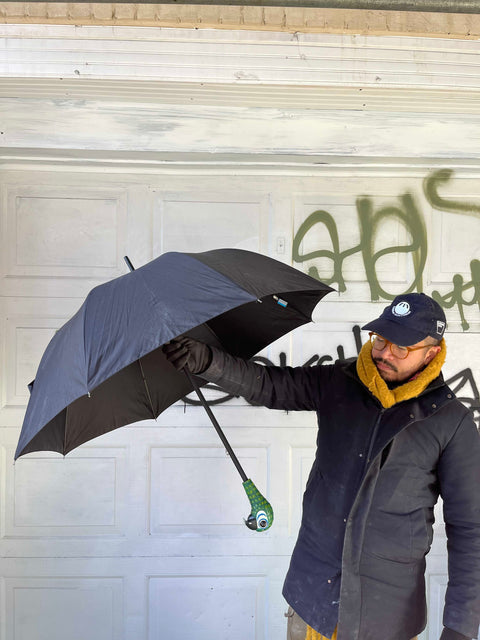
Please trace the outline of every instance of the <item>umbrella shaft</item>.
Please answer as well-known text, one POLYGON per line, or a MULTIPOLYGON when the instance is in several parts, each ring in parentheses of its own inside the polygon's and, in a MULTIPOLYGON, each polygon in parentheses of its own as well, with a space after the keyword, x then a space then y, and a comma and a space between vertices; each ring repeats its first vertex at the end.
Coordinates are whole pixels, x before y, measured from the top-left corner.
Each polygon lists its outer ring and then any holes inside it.
POLYGON ((206 400, 196 381, 189 371, 185 367, 184 371, 189 381, 192 385, 203 407, 207 413, 228 454, 238 471, 243 481, 246 482, 248 478, 233 450, 227 439, 214 415, 206 401, 206 400))

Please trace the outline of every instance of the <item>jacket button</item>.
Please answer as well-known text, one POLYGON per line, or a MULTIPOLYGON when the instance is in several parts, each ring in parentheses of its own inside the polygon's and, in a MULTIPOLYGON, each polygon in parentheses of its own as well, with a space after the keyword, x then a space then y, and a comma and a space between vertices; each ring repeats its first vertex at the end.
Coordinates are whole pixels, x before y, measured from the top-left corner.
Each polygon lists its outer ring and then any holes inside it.
POLYGON ((447 398, 451 399, 453 397, 452 394, 447 394, 447 398))
POLYGON ((409 418, 410 416, 410 419, 414 419, 415 415, 414 417, 414 414, 410 414, 409 418))
POLYGON ((437 406, 434 402, 432 405, 432 409, 433 407, 434 409, 438 407, 437 406))
POLYGON ((328 579, 327 581, 330 585, 332 581, 331 580, 331 579, 328 579))

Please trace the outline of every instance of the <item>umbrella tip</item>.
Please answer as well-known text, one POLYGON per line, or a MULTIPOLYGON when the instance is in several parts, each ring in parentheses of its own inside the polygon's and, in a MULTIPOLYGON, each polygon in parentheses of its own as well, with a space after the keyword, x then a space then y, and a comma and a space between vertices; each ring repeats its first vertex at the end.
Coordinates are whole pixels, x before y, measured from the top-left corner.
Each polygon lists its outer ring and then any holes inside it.
POLYGON ((135 269, 128 256, 124 256, 124 260, 127 266, 131 272, 135 270, 135 269))

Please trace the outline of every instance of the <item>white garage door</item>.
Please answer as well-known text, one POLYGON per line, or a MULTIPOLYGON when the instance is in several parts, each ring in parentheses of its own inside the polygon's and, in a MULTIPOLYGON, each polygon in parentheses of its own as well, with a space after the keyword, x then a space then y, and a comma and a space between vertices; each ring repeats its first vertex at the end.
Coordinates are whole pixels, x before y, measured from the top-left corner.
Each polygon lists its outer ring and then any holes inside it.
MULTIPOLYGON (((307 109, 271 106, 287 94, 261 87, 267 105, 247 105, 254 91, 223 84, 188 106, 189 89, 182 85, 175 106, 169 81, 137 99, 109 78, 122 97, 99 97, 100 83, 68 84, 71 98, 51 79, 29 85, 12 77, 22 70, 36 76, 32 54, 42 37, 37 30, 28 44, 10 33, 9 48, 19 59, 4 71, 1 190, 0 358, 1 364, 0 450, 2 457, 0 531, 0 640, 188 640, 279 640, 286 634, 281 587, 299 524, 301 496, 314 454, 315 418, 310 414, 266 411, 208 389, 218 418, 246 470, 275 508, 275 524, 267 533, 251 533, 242 522, 250 509, 238 476, 202 409, 187 398, 154 420, 125 427, 88 443, 64 458, 52 453, 31 454, 12 463, 28 394, 26 384, 33 378, 42 352, 52 335, 78 308, 90 287, 126 272, 124 254, 137 266, 166 251, 200 251, 226 246, 246 248, 275 257, 330 282, 338 291, 318 306, 315 323, 286 337, 261 354, 275 364, 313 364, 355 355, 362 340, 358 327, 380 312, 390 296, 408 289, 438 291, 444 302, 449 323, 447 377, 478 418, 480 363, 479 170, 472 149, 478 148, 479 120, 473 88, 463 95, 418 91, 415 112, 399 91, 395 107, 386 88, 375 109, 354 111, 348 101, 358 102, 358 89, 342 87, 342 110, 330 103, 335 92, 317 89, 331 77, 312 61, 315 82, 307 86, 297 68, 298 96, 310 96, 307 109), (242 104, 231 105, 231 91, 242 104), (322 109, 311 109, 321 95, 322 109)), ((424 638, 439 639, 446 570, 443 530, 439 521, 429 567, 430 624, 424 638)), ((288 40, 248 43, 211 35, 195 41, 205 56, 248 53, 262 44, 275 60, 291 46, 288 40)), ((327 58, 333 44, 345 52, 346 40, 321 37, 308 41, 327 58)), ((98 59, 107 77, 120 66, 106 68, 109 41, 98 59)), ((94 30, 81 41, 90 63, 94 30)), ((167 38, 169 48, 186 37, 180 32, 167 38)), ((214 73, 205 61, 195 79, 214 73)), ((378 55, 387 39, 370 39, 378 55)), ((55 46, 64 46, 69 32, 63 28, 55 46)), ((362 78, 366 91, 372 85, 365 68, 362 78)), ((128 48, 119 29, 116 44, 128 48)), ((143 38, 127 30, 139 48, 143 38)), ((451 60, 467 53, 451 49, 451 60)))

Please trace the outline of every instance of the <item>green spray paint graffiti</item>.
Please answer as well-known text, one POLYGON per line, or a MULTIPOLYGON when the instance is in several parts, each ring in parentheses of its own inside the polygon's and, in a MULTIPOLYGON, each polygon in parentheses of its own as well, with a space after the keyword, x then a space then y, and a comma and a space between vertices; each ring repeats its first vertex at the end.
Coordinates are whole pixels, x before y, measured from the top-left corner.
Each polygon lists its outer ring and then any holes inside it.
POLYGON ((376 264, 383 256, 394 253, 411 253, 413 261, 415 277, 406 292, 411 292, 415 290, 421 290, 423 286, 422 278, 427 256, 427 245, 426 232, 423 219, 412 195, 407 193, 400 197, 402 208, 386 207, 374 213, 372 199, 364 197, 357 199, 357 208, 361 232, 361 241, 363 261, 373 300, 377 300, 380 298, 393 299, 394 295, 388 293, 380 285, 376 270, 376 264), (412 239, 409 245, 390 247, 374 252, 374 243, 378 228, 383 221, 389 218, 395 218, 401 221, 408 231, 412 239))
MULTIPOLYGON (((453 290, 443 295, 436 291, 432 291, 432 296, 440 304, 446 308, 457 306, 461 317, 463 330, 467 330, 469 326, 465 319, 464 306, 480 305, 480 260, 472 259, 470 263, 471 280, 465 283, 462 275, 457 274, 452 278, 453 290), (464 294, 472 290, 471 299, 465 299, 464 294)), ((443 169, 433 173, 424 180, 423 188, 426 198, 434 208, 448 212, 460 214, 465 214, 480 217, 480 205, 476 203, 449 199, 441 197, 438 192, 438 187, 447 183, 453 177, 453 170, 443 169)))
POLYGON ((401 197, 402 207, 386 207, 374 213, 372 198, 362 197, 357 199, 357 211, 360 230, 360 241, 358 245, 340 252, 337 224, 331 214, 326 211, 314 211, 301 225, 294 238, 292 251, 294 262, 299 263, 325 257, 332 261, 333 273, 330 278, 320 277, 316 266, 310 266, 308 274, 329 284, 336 284, 340 292, 346 291, 346 284, 343 275, 343 264, 346 258, 356 253, 361 253, 365 270, 371 293, 372 300, 384 299, 392 299, 396 296, 389 293, 381 286, 376 269, 377 262, 386 255, 397 253, 412 253, 416 276, 406 291, 421 290, 423 285, 422 278, 427 255, 427 242, 424 222, 412 195, 407 193, 401 197), (374 248, 378 228, 387 218, 395 218, 401 221, 409 232, 412 239, 409 245, 388 247, 375 252, 374 248), (317 250, 305 254, 301 254, 301 244, 314 227, 323 223, 331 239, 332 250, 317 250))
MULTIPOLYGON (((411 255, 414 276, 404 292, 423 291, 423 276, 427 258, 428 248, 427 234, 424 219, 415 194, 408 192, 398 197, 398 205, 384 207, 375 211, 373 198, 366 196, 359 196, 356 201, 356 206, 360 237, 358 244, 343 251, 340 250, 340 240, 336 221, 328 211, 318 210, 310 214, 300 226, 293 240, 292 253, 293 261, 297 264, 320 259, 326 259, 331 262, 331 277, 320 276, 317 266, 310 266, 307 273, 337 287, 340 292, 346 291, 347 287, 343 273, 344 262, 348 257, 357 253, 361 255, 372 301, 381 299, 392 300, 397 294, 386 290, 380 281, 377 271, 377 262, 385 256, 397 253, 403 253, 411 255), (398 220, 404 227, 410 239, 406 244, 386 247, 375 250, 379 228, 388 219, 398 220), (325 228, 332 249, 320 249, 303 253, 301 245, 314 228, 317 232, 319 226, 325 228)), ((431 295, 445 308, 457 307, 464 331, 469 328, 464 311, 465 306, 480 305, 480 260, 474 259, 470 261, 471 281, 465 282, 462 275, 456 274, 452 279, 453 288, 445 294, 434 290, 431 295), (470 298, 464 297, 471 291, 470 298)), ((425 180, 423 185, 425 197, 431 206, 439 210, 466 215, 480 216, 480 204, 442 198, 437 190, 452 178, 454 171, 443 169, 432 173, 425 180)))
POLYGON ((480 204, 466 201, 452 200, 441 197, 438 193, 438 187, 448 183, 454 175, 453 169, 441 169, 430 174, 424 181, 423 186, 425 195, 430 204, 436 209, 454 213, 465 213, 480 216, 480 204))

